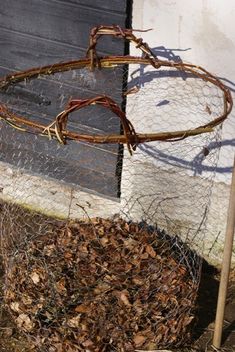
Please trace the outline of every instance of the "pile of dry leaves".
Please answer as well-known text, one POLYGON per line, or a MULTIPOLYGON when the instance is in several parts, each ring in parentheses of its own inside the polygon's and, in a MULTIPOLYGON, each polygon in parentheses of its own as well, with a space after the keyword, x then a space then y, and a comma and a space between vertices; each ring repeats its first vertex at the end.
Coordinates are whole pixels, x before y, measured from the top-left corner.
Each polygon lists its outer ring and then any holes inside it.
POLYGON ((67 225, 52 225, 50 230, 26 242, 5 262, 6 270, 5 301, 19 329, 27 334, 31 341, 42 350, 63 352, 88 351, 96 352, 107 351, 134 351, 138 349, 146 350, 179 345, 189 337, 190 324, 193 318, 193 311, 197 288, 197 283, 193 281, 183 261, 180 264, 171 241, 163 233, 152 230, 144 224, 129 223, 121 219, 109 220, 98 218, 87 222, 78 222, 67 225))

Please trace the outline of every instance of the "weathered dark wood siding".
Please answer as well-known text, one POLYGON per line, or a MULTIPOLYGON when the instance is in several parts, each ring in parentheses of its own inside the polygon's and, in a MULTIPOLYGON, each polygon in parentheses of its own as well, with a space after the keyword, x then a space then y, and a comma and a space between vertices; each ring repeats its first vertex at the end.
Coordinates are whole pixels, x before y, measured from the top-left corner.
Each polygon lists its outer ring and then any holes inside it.
MULTIPOLYGON (((10 0, 0 2, 0 74, 4 75, 9 72, 21 70, 37 66, 84 57, 87 48, 90 29, 94 26, 101 24, 117 24, 124 27, 126 19, 126 0, 10 0)), ((117 196, 116 161, 117 146, 98 146, 81 143, 70 142, 67 146, 61 146, 55 141, 50 141, 44 137, 34 136, 19 132, 2 123, 0 133, 0 160, 22 167, 31 172, 55 178, 111 196, 117 196)), ((93 96, 106 91, 121 104, 122 71, 118 70, 115 74, 115 80, 107 75, 101 75, 101 79, 95 82, 79 85, 81 81, 81 75, 73 81, 70 76, 65 74, 59 77, 33 81, 29 87, 23 85, 9 90, 7 94, 1 94, 1 100, 7 102, 13 110, 30 117, 34 115, 50 123, 66 103, 68 97, 75 98, 93 96), (103 79, 111 85, 104 88, 103 79), (64 96, 60 89, 63 82, 64 96), (62 98, 61 107, 57 105, 62 98)), ((101 109, 94 110, 88 109, 78 117, 71 115, 70 126, 84 133, 119 133, 120 125, 118 119, 101 109)), ((108 37, 101 39, 98 49, 101 54, 122 54, 124 50, 124 43, 114 38, 108 37)))

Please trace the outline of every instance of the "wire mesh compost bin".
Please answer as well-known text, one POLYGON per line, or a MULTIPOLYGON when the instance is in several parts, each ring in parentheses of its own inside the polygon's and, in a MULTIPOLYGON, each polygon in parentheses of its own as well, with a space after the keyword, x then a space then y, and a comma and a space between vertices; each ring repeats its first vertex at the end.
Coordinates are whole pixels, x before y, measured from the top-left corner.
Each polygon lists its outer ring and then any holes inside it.
POLYGON ((206 220, 213 178, 213 169, 217 161, 218 149, 209 147, 220 140, 221 123, 226 119, 232 108, 232 99, 229 91, 219 79, 200 67, 179 61, 160 60, 142 40, 136 38, 131 29, 122 29, 117 26, 100 26, 92 30, 86 58, 33 69, 8 75, 0 80, 1 94, 1 150, 11 151, 12 164, 2 161, 0 165, 1 203, 1 248, 5 271, 4 301, 18 327, 40 351, 120 351, 151 350, 181 345, 189 341, 200 277, 206 220), (77 170, 52 159, 55 152, 72 159, 70 143, 79 143, 80 147, 95 145, 98 151, 105 147, 107 158, 99 154, 92 158, 92 150, 78 163, 88 165, 88 170, 94 170, 94 162, 108 175, 110 157, 116 161, 111 195, 94 174, 89 189, 74 183, 71 174, 77 170), (140 57, 122 56, 98 57, 96 47, 99 37, 111 35, 134 43, 143 52, 140 57), (81 131, 73 122, 82 119, 101 118, 105 115, 103 123, 120 125, 120 134, 81 131), (117 102, 111 94, 119 72, 124 77, 120 94, 123 98, 117 102), (25 99, 22 114, 18 110, 19 96, 26 93, 39 99, 25 99), (49 170, 57 171, 64 167, 65 179, 54 180, 49 170), (61 82, 59 94, 49 93, 47 87, 55 82, 61 82), (53 105, 57 107, 58 114, 46 124, 42 116, 49 116, 53 105), (87 85, 93 89, 94 95, 84 96, 81 89, 87 85), (11 130, 11 148, 3 136, 11 130), (29 135, 31 139, 32 158, 26 148, 29 135), (45 149, 43 155, 37 149, 42 140, 45 149), (73 97, 66 93, 69 85, 73 87, 73 97), (35 112, 35 104, 41 108, 41 115, 35 112))

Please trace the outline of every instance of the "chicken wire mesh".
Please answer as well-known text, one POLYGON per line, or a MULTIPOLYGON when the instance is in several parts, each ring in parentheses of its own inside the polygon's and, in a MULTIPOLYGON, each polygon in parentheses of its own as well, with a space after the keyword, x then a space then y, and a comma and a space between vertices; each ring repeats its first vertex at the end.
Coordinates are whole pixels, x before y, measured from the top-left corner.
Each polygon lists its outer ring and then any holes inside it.
MULTIPOLYGON (((182 345, 189 341, 191 328, 195 318, 195 306, 200 277, 202 258, 206 244, 206 221, 219 147, 210 150, 211 142, 220 144, 221 123, 230 111, 232 104, 229 91, 213 76, 201 68, 181 63, 163 62, 154 57, 148 46, 144 45, 145 58, 111 57, 99 60, 93 51, 89 59, 32 70, 8 76, 1 81, 1 162, 0 166, 1 204, 1 248, 5 271, 4 299, 18 327, 40 351, 119 351, 150 350, 182 345)), ((124 32, 119 28, 103 27, 97 30, 133 39, 131 31, 124 32)), ((94 41, 90 41, 90 50, 94 49, 94 41)), ((143 46, 142 41, 136 40, 139 47, 143 46)))

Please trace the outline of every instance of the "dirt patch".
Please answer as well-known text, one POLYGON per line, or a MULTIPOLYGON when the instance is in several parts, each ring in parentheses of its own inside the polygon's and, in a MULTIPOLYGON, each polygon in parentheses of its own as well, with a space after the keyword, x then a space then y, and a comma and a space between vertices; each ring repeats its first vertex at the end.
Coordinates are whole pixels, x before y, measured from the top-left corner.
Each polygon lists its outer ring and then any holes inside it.
MULTIPOLYGON (((205 263, 202 274, 201 282, 198 294, 198 321, 194 330, 194 337, 195 341, 193 345, 198 351, 207 352, 211 351, 215 352, 215 349, 211 346, 213 337, 215 316, 216 314, 217 299, 219 286, 219 271, 213 267, 208 265, 205 263)), ((230 281, 228 291, 225 313, 224 328, 222 338, 221 352, 235 352, 235 269, 232 269, 230 276, 230 281)))

